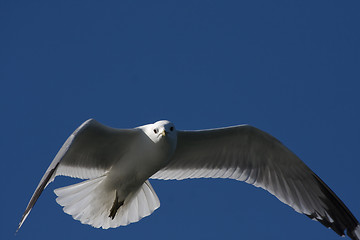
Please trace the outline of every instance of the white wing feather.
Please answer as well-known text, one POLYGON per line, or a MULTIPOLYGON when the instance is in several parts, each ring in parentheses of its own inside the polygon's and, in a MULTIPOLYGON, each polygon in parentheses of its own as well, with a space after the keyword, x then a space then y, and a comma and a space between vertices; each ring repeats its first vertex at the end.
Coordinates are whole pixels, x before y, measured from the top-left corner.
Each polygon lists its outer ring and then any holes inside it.
POLYGON ((46 171, 39 183, 29 202, 20 222, 17 231, 18 231, 27 217, 42 192, 49 183, 53 181, 56 176, 61 175, 85 179, 92 179, 104 176, 114 163, 114 162, 120 159, 140 131, 137 129, 119 129, 111 128, 101 124, 93 119, 90 119, 86 121, 72 133, 63 145, 46 171))
POLYGON ((322 180, 315 174, 294 154, 276 139, 263 131, 247 125, 200 131, 178 131, 178 145, 173 157, 169 164, 151 177, 155 179, 165 179, 210 178, 228 178, 247 182, 268 191, 280 200, 293 208, 298 212, 303 213, 313 219, 317 220, 340 235, 344 235, 344 231, 347 230, 347 234, 355 239, 359 238, 359 223, 347 208, 322 180))

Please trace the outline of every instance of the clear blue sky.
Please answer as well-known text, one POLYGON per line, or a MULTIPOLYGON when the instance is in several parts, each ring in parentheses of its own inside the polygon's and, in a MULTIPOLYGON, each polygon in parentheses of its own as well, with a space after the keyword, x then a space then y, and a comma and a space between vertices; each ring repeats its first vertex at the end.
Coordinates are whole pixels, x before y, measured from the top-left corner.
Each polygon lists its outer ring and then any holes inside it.
POLYGON ((359 1, 196 1, 17 1, 3 0, 0 4, 0 102, 1 118, 0 153, 1 179, 0 217, 1 239, 157 239, 340 239, 335 233, 291 209, 266 192, 244 183, 230 180, 151 181, 161 201, 161 207, 150 216, 137 223, 111 230, 99 230, 75 221, 56 204, 53 189, 69 184, 69 180, 60 177, 46 189, 16 237, 14 232, 29 199, 44 172, 69 134, 86 119, 93 118, 112 127, 130 128, 163 119, 174 121, 178 129, 196 129, 220 127, 248 123, 266 131, 278 138, 301 158, 336 192, 358 219, 360 220, 359 159, 360 139, 360 37, 359 28, 360 18, 359 1))

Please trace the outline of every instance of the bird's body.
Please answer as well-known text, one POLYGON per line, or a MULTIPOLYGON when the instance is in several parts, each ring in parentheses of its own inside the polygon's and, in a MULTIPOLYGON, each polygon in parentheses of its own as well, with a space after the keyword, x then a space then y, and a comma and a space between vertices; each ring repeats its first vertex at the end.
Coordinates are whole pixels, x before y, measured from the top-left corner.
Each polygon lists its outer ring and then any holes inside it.
POLYGON ((104 187, 110 190, 116 190, 119 195, 118 197, 123 200, 132 192, 141 187, 141 185, 155 173, 163 167, 169 162, 171 157, 174 152, 176 142, 167 141, 163 138, 156 142, 153 141, 146 136, 141 127, 138 131, 139 139, 136 139, 132 145, 137 147, 130 147, 126 153, 117 160, 108 172, 106 179, 104 182, 104 187))
POLYGON ((170 121, 160 121, 133 129, 118 129, 107 127, 91 119, 82 124, 67 140, 59 151, 38 185, 26 209, 19 225, 20 228, 43 190, 59 174, 88 180, 55 190, 58 197, 57 202, 64 207, 64 211, 83 223, 102 228, 111 228, 135 222, 150 214, 160 206, 160 202, 148 179, 164 179, 209 178, 229 178, 247 182, 270 192, 287 205, 330 228, 340 235, 346 234, 353 239, 360 239, 360 227, 357 220, 342 202, 319 177, 315 174, 295 155, 275 138, 264 132, 248 125, 243 125, 225 128, 196 131, 178 131, 170 121))
MULTIPOLYGON (((145 125, 132 130, 125 134, 130 134, 125 144, 117 146, 118 142, 116 138, 109 142, 103 138, 110 139, 118 134, 123 135, 123 132, 100 125, 96 121, 91 121, 84 123, 89 131, 82 134, 89 134, 83 138, 92 139, 96 142, 86 143, 90 146, 94 144, 96 145, 84 152, 76 150, 77 158, 86 162, 91 158, 87 154, 95 149, 104 148, 98 157, 100 166, 102 162, 112 161, 110 165, 105 167, 99 175, 91 176, 87 176, 90 180, 74 185, 55 190, 58 197, 57 202, 64 207, 64 211, 83 223, 89 224, 95 227, 100 227, 104 228, 117 227, 121 225, 126 225, 152 213, 155 209, 159 207, 159 201, 155 192, 147 180, 156 172, 168 164, 176 148, 176 132, 169 128, 173 129, 173 124, 167 121, 160 121, 154 126, 145 125), (98 132, 97 126, 102 128, 103 134, 98 132), (148 209, 141 208, 141 205, 148 205, 148 209), (91 130, 91 126, 96 128, 91 130)), ((65 158, 64 163, 57 168, 58 175, 66 175, 72 171, 67 168, 74 168, 72 158, 65 158)), ((81 145, 82 140, 71 144, 73 149, 85 149, 89 148, 81 145)), ((85 177, 80 174, 75 173, 74 177, 85 177)), ((93 167, 98 170, 98 166, 93 167)))
MULTIPOLYGON (((155 173, 167 164, 170 160, 176 146, 176 138, 162 138, 158 137, 154 139, 149 138, 146 132, 146 128, 142 127, 137 129, 138 134, 139 136, 132 145, 137 147, 130 147, 124 155, 118 158, 118 159, 108 172, 104 181, 104 188, 109 192, 116 192, 118 201, 124 202, 129 195, 137 191, 145 182, 148 179, 155 173)), ((160 129, 158 134, 163 134, 170 131, 167 129, 160 129)), ((169 128, 164 121, 165 125, 164 128, 169 128)))

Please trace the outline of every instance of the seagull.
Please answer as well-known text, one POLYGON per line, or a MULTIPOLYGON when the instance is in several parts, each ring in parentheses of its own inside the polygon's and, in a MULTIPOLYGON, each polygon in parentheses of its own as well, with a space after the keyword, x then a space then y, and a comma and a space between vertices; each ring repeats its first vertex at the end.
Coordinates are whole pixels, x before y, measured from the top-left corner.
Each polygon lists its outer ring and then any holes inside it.
POLYGON ((346 206, 322 180, 293 153, 274 137, 250 125, 243 125, 205 130, 187 131, 177 130, 172 122, 164 120, 131 129, 119 129, 106 126, 90 118, 74 131, 65 142, 44 174, 30 200, 18 226, 17 232, 26 219, 44 189, 59 175, 85 179, 79 183, 54 190, 57 203, 63 207, 63 211, 82 223, 98 228, 108 229, 133 223, 150 214, 160 206, 160 202, 148 179, 175 179, 179 180, 193 178, 225 178, 243 181, 266 190, 298 212, 318 221, 326 227, 331 229, 341 236, 347 235, 354 240, 360 240, 360 226, 358 221, 346 206))

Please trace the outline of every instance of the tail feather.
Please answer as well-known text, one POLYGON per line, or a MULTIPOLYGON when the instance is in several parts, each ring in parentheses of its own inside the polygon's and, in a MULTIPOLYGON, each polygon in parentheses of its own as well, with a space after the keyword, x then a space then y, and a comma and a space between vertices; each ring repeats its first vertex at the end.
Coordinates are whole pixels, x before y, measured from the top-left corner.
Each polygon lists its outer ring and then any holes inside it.
POLYGON ((106 191, 101 184, 105 178, 105 176, 94 179, 91 179, 83 182, 58 189, 55 190, 55 194, 59 197, 56 200, 59 205, 63 206, 63 210, 75 219, 80 221, 84 224, 88 224, 97 228, 114 228, 120 226, 124 226, 137 221, 144 217, 149 215, 161 205, 155 192, 149 182, 147 181, 136 191, 130 194, 125 200, 123 205, 118 210, 114 218, 109 217, 110 210, 113 204, 115 196, 115 191, 106 191))

